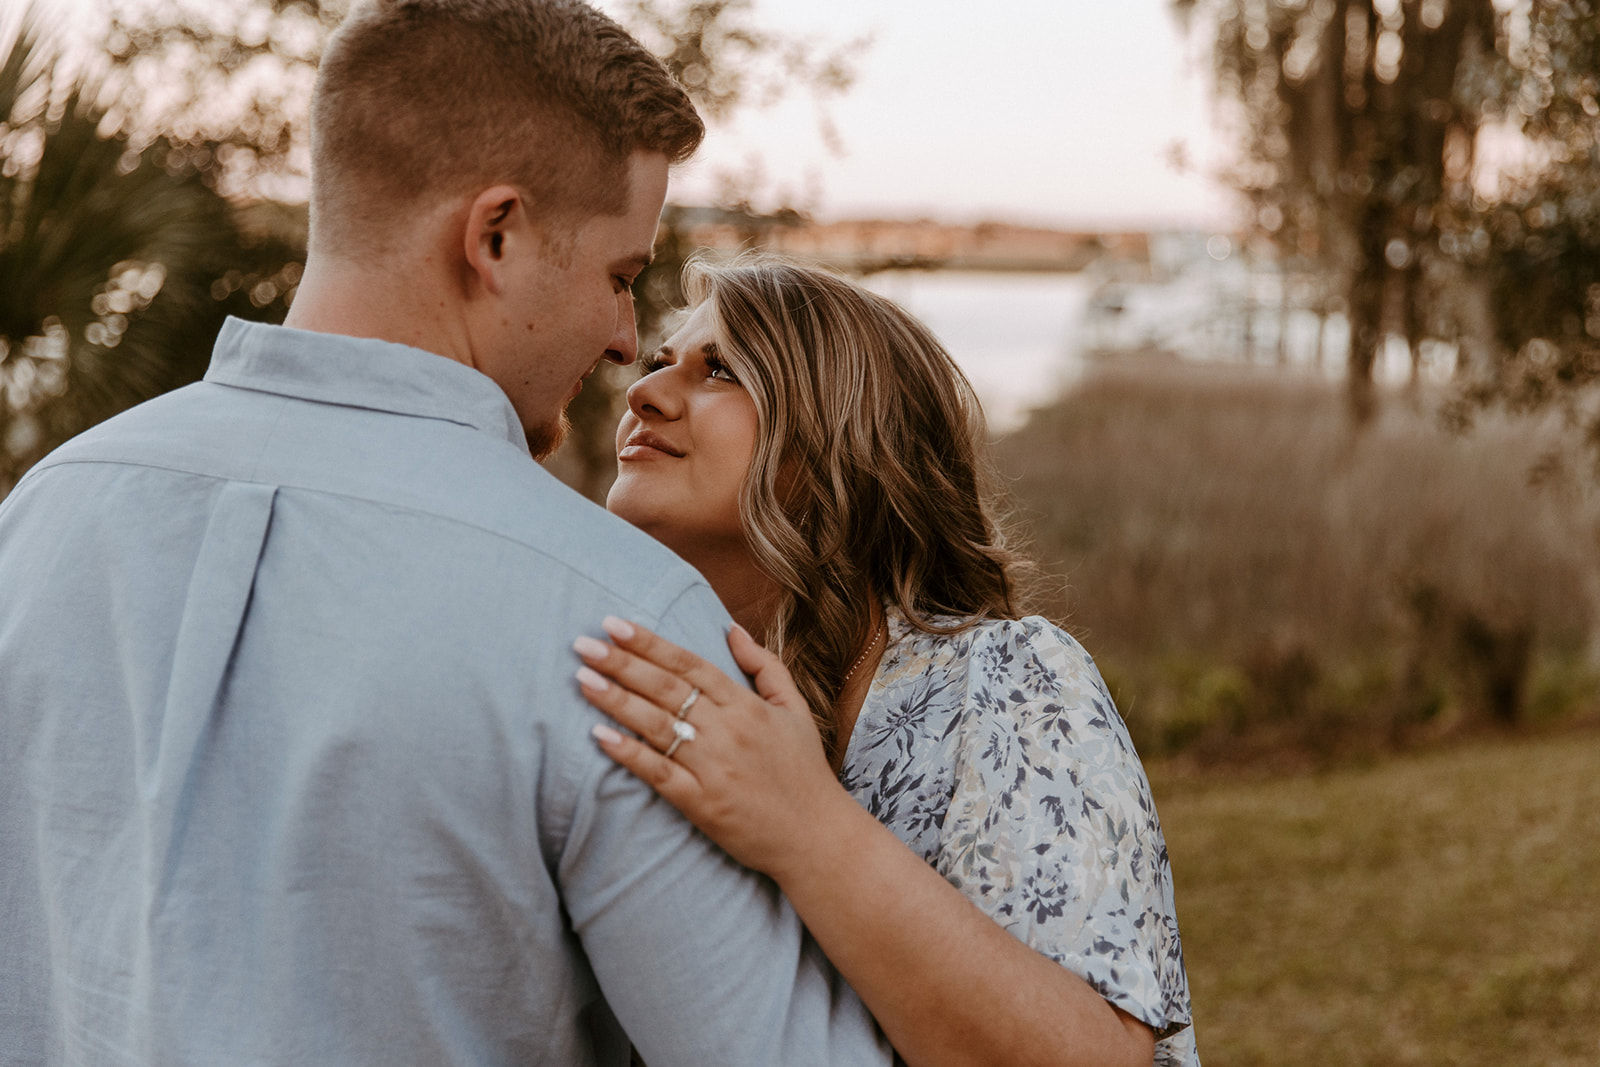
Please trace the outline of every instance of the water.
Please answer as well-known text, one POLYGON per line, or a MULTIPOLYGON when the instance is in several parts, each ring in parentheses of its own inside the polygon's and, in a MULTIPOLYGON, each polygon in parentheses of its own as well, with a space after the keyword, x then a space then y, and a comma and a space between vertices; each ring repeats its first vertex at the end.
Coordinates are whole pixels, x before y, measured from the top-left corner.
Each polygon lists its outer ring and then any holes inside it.
POLYGON ((1004 433, 1021 425, 1030 409, 1050 403, 1083 372, 1083 324, 1093 281, 1081 274, 1020 274, 896 271, 872 275, 863 280, 867 287, 899 303, 933 330, 971 381, 985 409, 993 432, 1004 433))
MULTIPOLYGON (((1285 281, 1271 263, 1257 264, 1235 253, 1218 258, 1202 235, 1170 234, 1152 241, 1151 265, 1135 270, 1112 262, 1075 274, 896 271, 867 276, 864 285, 901 304, 932 328, 975 386, 994 432, 1003 434, 1019 427, 1031 409, 1048 405, 1084 375, 1091 353, 1151 351, 1171 353, 1185 360, 1289 367, 1339 380, 1346 371, 1348 325, 1340 314, 1323 318, 1302 307, 1280 308, 1285 281)), ((1380 385, 1399 386, 1413 374, 1410 351, 1402 337, 1388 336, 1380 348, 1373 376, 1380 385)), ((1420 368, 1427 382, 1449 382, 1457 360, 1454 346, 1425 341, 1420 368)))

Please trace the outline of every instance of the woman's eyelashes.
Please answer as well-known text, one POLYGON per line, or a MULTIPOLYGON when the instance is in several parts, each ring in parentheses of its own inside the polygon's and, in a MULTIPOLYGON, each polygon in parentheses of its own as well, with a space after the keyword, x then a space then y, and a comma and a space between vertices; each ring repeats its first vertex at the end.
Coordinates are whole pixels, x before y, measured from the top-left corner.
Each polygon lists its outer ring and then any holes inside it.
POLYGON ((707 352, 704 357, 707 370, 707 376, 713 379, 738 384, 738 379, 721 355, 713 352, 707 352))
MULTIPOLYGON (((723 357, 713 350, 708 349, 696 358, 692 353, 690 357, 691 362, 700 362, 705 367, 705 376, 709 379, 738 385, 738 379, 723 357)), ((678 363, 677 358, 662 351, 639 356, 636 362, 640 378, 678 363)))

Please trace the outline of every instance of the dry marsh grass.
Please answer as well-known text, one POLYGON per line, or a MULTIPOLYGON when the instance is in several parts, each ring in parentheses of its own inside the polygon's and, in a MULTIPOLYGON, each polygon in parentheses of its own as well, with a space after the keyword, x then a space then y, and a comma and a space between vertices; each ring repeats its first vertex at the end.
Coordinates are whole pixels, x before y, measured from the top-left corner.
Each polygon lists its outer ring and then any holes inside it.
POLYGON ((1378 748, 1479 723, 1508 724, 1567 715, 1591 707, 1596 699, 1595 636, 1600 610, 1596 496, 1588 472, 1554 426, 1489 421, 1461 437, 1397 400, 1362 434, 1351 433, 1337 386, 1304 377, 1221 368, 1110 364, 999 444, 999 459, 1046 570, 1065 579, 1043 606, 1082 638, 1101 666, 1143 752, 1153 755, 1182 751, 1200 761, 1257 759, 1289 752, 1317 757, 1378 748))

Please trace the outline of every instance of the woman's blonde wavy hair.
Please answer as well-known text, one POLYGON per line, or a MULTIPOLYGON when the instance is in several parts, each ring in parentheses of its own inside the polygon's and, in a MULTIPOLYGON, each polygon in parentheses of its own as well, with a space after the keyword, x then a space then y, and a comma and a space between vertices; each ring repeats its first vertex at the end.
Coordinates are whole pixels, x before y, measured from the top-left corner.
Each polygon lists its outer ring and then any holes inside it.
POLYGON ((836 275, 769 256, 746 256, 725 265, 694 259, 685 268, 684 289, 692 305, 707 303, 720 351, 753 400, 758 416, 757 444, 741 493, 741 518, 755 563, 779 586, 781 600, 765 644, 780 655, 815 713, 830 753, 841 743, 831 710, 855 658, 871 637, 873 601, 898 608, 911 625, 926 632, 957 632, 983 619, 1019 618, 1029 564, 1010 546, 994 507, 996 479, 988 462, 983 412, 967 379, 929 329, 894 303, 836 275))

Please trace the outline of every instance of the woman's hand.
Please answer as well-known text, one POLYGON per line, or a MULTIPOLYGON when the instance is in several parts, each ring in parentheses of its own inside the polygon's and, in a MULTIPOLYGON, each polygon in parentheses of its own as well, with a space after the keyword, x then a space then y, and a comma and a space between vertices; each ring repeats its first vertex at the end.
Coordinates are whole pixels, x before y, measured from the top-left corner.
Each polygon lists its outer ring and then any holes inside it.
POLYGON ((915 1065, 1050 1064, 1080 1067, 1151 1063, 1154 1041, 1149 1028, 1121 1014, 1077 975, 1038 953, 991 920, 853 800, 835 779, 806 706, 781 663, 738 627, 728 635, 733 658, 756 679, 753 694, 706 661, 635 625, 609 618, 603 625, 615 644, 580 637, 574 646, 587 665, 577 675, 586 699, 641 737, 637 741, 601 725, 593 730, 604 751, 647 782, 741 863, 774 877, 827 956, 862 998, 907 1063, 915 1065), (680 742, 669 760, 678 710, 686 704, 695 739, 680 742))
POLYGON ((640 736, 638 741, 602 725, 592 731, 604 751, 651 786, 740 863, 783 881, 785 871, 807 863, 814 846, 826 849, 828 820, 860 811, 832 774, 811 715, 784 665, 740 627, 732 627, 727 642, 737 664, 754 678, 755 694, 700 657, 624 620, 609 618, 602 622, 612 644, 581 636, 573 645, 585 664, 576 677, 588 702, 640 736), (678 744, 670 759, 663 754, 673 745, 680 708, 695 737, 678 744))

